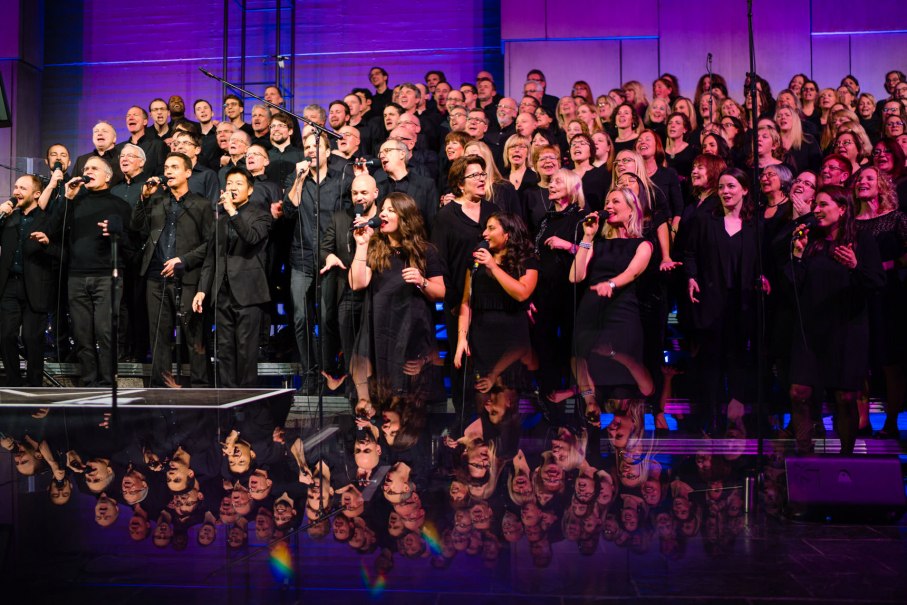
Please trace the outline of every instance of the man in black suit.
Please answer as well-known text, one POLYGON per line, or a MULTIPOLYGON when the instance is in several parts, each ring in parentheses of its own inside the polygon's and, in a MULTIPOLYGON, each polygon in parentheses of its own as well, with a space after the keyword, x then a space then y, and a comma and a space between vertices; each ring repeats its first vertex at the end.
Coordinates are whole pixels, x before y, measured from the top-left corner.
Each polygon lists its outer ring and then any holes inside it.
POLYGON ((215 237, 210 239, 198 289, 192 303, 193 310, 200 314, 206 297, 212 297, 216 315, 216 361, 220 388, 253 387, 258 383, 257 366, 263 305, 270 300, 266 269, 268 238, 272 220, 270 213, 266 210, 247 203, 253 191, 253 177, 245 168, 235 167, 226 173, 226 189, 219 202, 222 210, 215 227, 215 237))
POLYGON ((213 226, 213 212, 207 199, 199 194, 190 192, 188 180, 193 173, 192 163, 189 157, 181 153, 170 153, 164 161, 164 178, 168 189, 162 191, 161 183, 155 178, 145 183, 142 196, 132 213, 131 228, 139 234, 144 245, 139 275, 147 279, 146 298, 152 353, 151 387, 165 386, 164 376, 171 371, 171 337, 173 333, 177 294, 181 293, 180 306, 182 329, 189 353, 191 386, 207 386, 207 373, 202 318, 191 313, 190 304, 196 292, 213 226))
POLYGON ((18 340, 20 328, 26 354, 27 366, 26 385, 33 387, 42 386, 44 344, 43 340, 47 317, 55 302, 57 260, 60 256, 57 241, 59 235, 50 213, 46 213, 38 202, 43 189, 41 181, 34 175, 21 176, 15 183, 12 199, 0 205, 0 293, 0 342, 8 386, 22 386, 22 380, 19 368, 18 340))

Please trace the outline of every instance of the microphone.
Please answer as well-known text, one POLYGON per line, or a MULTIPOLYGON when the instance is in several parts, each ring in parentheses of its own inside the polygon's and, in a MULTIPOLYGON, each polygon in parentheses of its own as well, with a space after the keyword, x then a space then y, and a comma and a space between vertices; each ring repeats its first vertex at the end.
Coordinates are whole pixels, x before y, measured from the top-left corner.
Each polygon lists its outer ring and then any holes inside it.
MULTIPOLYGON (((489 250, 489 243, 485 240, 481 240, 483 241, 479 242, 474 251, 485 250, 489 250)), ((478 260, 474 260, 472 267, 472 272, 475 273, 479 266, 478 260)))
POLYGON ((7 200, 8 201, 13 205, 13 209, 9 212, 4 212, 0 211, 0 218, 4 218, 10 215, 16 209, 18 202, 15 198, 12 197, 7 200))
POLYGON ((74 178, 69 184, 69 189, 75 189, 80 185, 86 183, 90 183, 92 180, 89 175, 82 175, 74 178))
POLYGON ((361 158, 356 159, 352 162, 358 166, 364 166, 371 167, 381 165, 378 161, 374 159, 368 159, 368 160, 361 158))
POLYGON ((200 67, 198 69, 205 75, 210 78, 215 79, 219 79, 219 78, 209 71, 204 68, 200 67))
POLYGON ((707 55, 707 60, 708 64, 711 64, 713 57, 712 53, 710 51, 707 55))
POLYGON ((802 237, 808 229, 812 229, 818 226, 818 221, 815 216, 811 214, 804 217, 798 227, 794 231, 792 235, 792 239, 798 239, 802 237))
POLYGON ((354 212, 355 218, 360 218, 364 211, 364 205, 360 204, 354 204, 354 212))
POLYGON ((62 162, 58 160, 53 164, 52 168, 52 172, 58 170, 62 171, 63 173, 63 169, 62 162))
POLYGON ((163 190, 167 190, 168 188, 161 178, 156 176, 148 179, 146 182, 150 183, 154 186, 158 186, 163 190))
MULTIPOLYGON (((594 224, 596 220, 596 216, 591 214, 587 215, 583 221, 584 226, 590 226, 594 224)), ((602 221, 606 221, 610 214, 608 211, 604 209, 598 212, 597 220, 602 221)))
POLYGON ((354 225, 350 227, 350 232, 355 231, 359 229, 363 229, 367 227, 374 229, 379 228, 382 222, 379 216, 377 214, 371 218, 365 223, 359 226, 354 225))

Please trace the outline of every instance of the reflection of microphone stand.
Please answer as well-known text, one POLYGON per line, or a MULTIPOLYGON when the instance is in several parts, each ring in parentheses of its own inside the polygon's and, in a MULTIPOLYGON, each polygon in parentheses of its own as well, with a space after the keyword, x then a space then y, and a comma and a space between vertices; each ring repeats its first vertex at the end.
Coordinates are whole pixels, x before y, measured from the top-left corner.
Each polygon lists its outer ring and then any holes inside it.
MULTIPOLYGON (((303 116, 292 112, 218 76, 203 68, 198 68, 204 75, 219 82, 224 86, 231 88, 257 100, 271 108, 291 116, 314 129, 316 134, 315 157, 315 171, 318 176, 320 165, 320 138, 323 133, 339 141, 342 136, 303 116)), ((316 198, 314 206, 314 231, 315 247, 313 263, 313 273, 315 285, 315 297, 316 321, 321 310, 321 276, 319 268, 321 252, 320 221, 321 182, 316 175, 316 198)), ((297 219, 301 247, 304 239, 303 235, 302 218, 299 214, 302 210, 302 199, 303 191, 300 187, 300 202, 297 219)), ((323 390, 319 385, 318 394, 319 426, 323 428, 323 390)), ((315 359, 320 363, 322 355, 322 338, 317 338, 316 343, 315 359)))
POLYGON ((176 369, 175 380, 177 384, 181 384, 181 357, 183 321, 184 316, 181 305, 182 293, 182 281, 184 270, 184 266, 181 262, 174 266, 174 299, 176 316, 175 329, 175 340, 176 350, 175 355, 176 369))

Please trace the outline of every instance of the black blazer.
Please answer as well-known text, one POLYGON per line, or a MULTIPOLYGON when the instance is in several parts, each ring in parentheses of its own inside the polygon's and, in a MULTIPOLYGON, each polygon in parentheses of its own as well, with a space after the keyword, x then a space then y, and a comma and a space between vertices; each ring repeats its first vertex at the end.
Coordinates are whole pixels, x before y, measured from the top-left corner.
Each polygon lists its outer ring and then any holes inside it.
MULTIPOLYGON (((183 212, 179 214, 176 224, 176 256, 180 258, 184 266, 183 284, 197 284, 207 253, 207 244, 212 235, 214 219, 210 201, 200 195, 188 192, 182 202, 183 212)), ((159 193, 144 201, 139 201, 133 210, 130 227, 139 234, 142 245, 142 256, 140 274, 145 277, 153 257, 166 220, 166 213, 171 203, 170 193, 159 193)))
MULTIPOLYGON (((696 279, 700 291, 696 298, 701 302, 693 305, 693 316, 696 327, 700 329, 710 329, 721 326, 718 323, 724 315, 729 289, 726 278, 726 257, 722 254, 723 246, 720 242, 725 238, 723 217, 712 213, 706 215, 700 215, 693 225, 684 253, 684 268, 688 278, 696 279)), ((740 235, 742 239, 742 250, 740 270, 740 283, 742 298, 742 308, 733 310, 742 318, 753 304, 757 279, 756 230, 751 219, 743 221, 740 235)))
POLYGON ((440 204, 440 199, 435 181, 412 171, 408 170, 405 184, 392 182, 388 175, 381 169, 373 175, 379 190, 379 196, 378 200, 382 200, 393 191, 404 191, 414 199, 422 214, 427 232, 431 229, 440 204))
MULTIPOLYGON (((31 213, 37 213, 28 233, 44 232, 52 242, 47 245, 43 245, 30 238, 26 239, 23 248, 23 273, 27 299, 32 309, 38 312, 50 312, 55 305, 55 296, 60 255, 59 239, 60 235, 59 225, 53 214, 45 212, 36 207, 31 213)), ((5 290, 18 244, 18 231, 22 216, 21 210, 16 210, 0 222, 0 292, 5 290)))
POLYGON ((218 220, 216 226, 216 237, 209 238, 207 252, 201 274, 198 291, 205 293, 208 300, 219 291, 226 275, 232 294, 241 305, 249 306, 270 301, 267 273, 267 254, 268 238, 272 223, 270 212, 247 203, 238 209, 238 213, 231 218, 223 211, 218 220), (228 249, 228 221, 232 224, 238 237, 232 249, 228 249))

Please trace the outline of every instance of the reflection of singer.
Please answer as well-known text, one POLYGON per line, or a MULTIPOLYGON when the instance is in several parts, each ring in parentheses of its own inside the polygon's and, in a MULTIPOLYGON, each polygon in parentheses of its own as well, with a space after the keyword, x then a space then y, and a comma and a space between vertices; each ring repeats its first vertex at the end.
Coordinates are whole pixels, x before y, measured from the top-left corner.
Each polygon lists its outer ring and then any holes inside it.
MULTIPOLYGON (((124 225, 128 224, 131 213, 129 204, 110 192, 109 184, 113 176, 113 169, 102 157, 89 157, 85 162, 82 176, 70 180, 66 185, 65 196, 72 208, 65 227, 69 256, 69 276, 68 283, 72 329, 81 368, 82 381, 84 386, 112 385, 110 356, 111 352, 110 308, 119 309, 123 281, 119 279, 115 299, 111 300, 112 261, 111 256, 111 244, 107 231, 107 221, 113 215, 119 215, 124 225)), ((118 259, 118 270, 124 272, 126 259, 133 253, 132 238, 124 235, 120 240, 121 254, 118 259)))
POLYGON ((56 283, 56 266, 59 255, 59 233, 51 214, 45 212, 38 202, 43 187, 39 178, 29 175, 18 178, 15 184, 12 199, 0 204, 0 293, 0 341, 8 386, 20 386, 22 382, 19 370, 18 338, 21 327, 27 362, 27 386, 42 387, 44 336, 47 314, 54 306, 56 283))
POLYGON ((364 381, 367 375, 366 364, 370 362, 372 373, 380 379, 389 381, 392 388, 399 389, 403 386, 401 371, 409 376, 421 373, 420 364, 429 364, 436 347, 431 317, 432 303, 444 297, 443 266, 435 248, 427 242, 421 214, 414 200, 406 194, 394 193, 385 198, 380 215, 382 223, 377 234, 369 227, 355 231, 356 249, 349 272, 350 285, 355 290, 368 289, 362 324, 357 341, 353 373, 360 399, 368 399, 364 381))
POLYGON ((263 304, 270 300, 266 269, 267 242, 272 221, 270 211, 247 203, 253 191, 253 176, 243 168, 235 167, 226 172, 226 189, 220 200, 223 210, 215 225, 216 235, 208 240, 208 248, 197 292, 192 302, 192 309, 199 314, 206 299, 215 308, 217 327, 216 334, 218 351, 217 368, 220 387, 255 387, 258 382, 257 365, 263 304))
POLYGON ((201 195, 189 192, 188 180, 192 174, 191 160, 182 153, 170 153, 164 161, 164 176, 168 189, 163 191, 158 177, 146 181, 142 191, 142 197, 133 210, 131 227, 140 234, 144 246, 140 269, 141 277, 147 277, 146 301, 153 357, 150 386, 164 386, 163 374, 171 371, 171 341, 174 327, 175 301, 175 273, 179 267, 183 267, 181 307, 185 340, 188 346, 192 386, 203 386, 207 384, 206 360, 201 317, 191 313, 190 304, 195 294, 213 226, 213 220, 209 201, 201 195))

